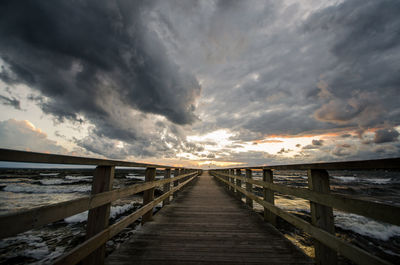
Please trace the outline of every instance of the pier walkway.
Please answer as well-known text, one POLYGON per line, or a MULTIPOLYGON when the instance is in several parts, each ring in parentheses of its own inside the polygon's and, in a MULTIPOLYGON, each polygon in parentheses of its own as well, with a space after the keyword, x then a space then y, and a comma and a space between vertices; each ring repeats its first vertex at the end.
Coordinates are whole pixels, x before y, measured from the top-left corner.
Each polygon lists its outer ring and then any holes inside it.
POLYGON ((337 265, 339 258, 361 265, 383 265, 398 264, 398 260, 385 254, 378 244, 373 250, 336 235, 334 210, 355 214, 391 225, 400 226, 400 207, 391 203, 378 201, 373 197, 366 199, 331 191, 330 172, 355 170, 360 171, 400 171, 400 158, 303 164, 269 165, 215 169, 205 172, 201 169, 83 157, 38 153, 6 149, 0 149, 0 161, 15 162, 94 166, 91 193, 74 199, 10 212, 0 215, 0 239, 7 238, 88 211, 85 239, 55 259, 54 265, 77 264, 91 265, 144 264, 305 264, 337 265), (313 261, 283 236, 275 227, 280 218, 313 238, 315 257, 313 261), (109 224, 111 203, 141 193, 143 197, 143 206, 116 222, 109 224), (275 205, 275 194, 299 198, 309 201, 311 222, 275 205), (105 259, 107 242, 139 219, 145 224, 135 231, 133 237, 105 259), (133 168, 136 175, 142 169, 146 180, 120 187, 113 187, 114 177, 120 178, 129 172, 116 167, 133 168), (292 184, 293 171, 306 173, 307 185, 302 187, 292 184), (263 218, 252 210, 255 202, 264 208, 263 218), (282 176, 287 174, 286 182, 274 181, 275 175, 282 176), (163 207, 154 217, 153 209, 161 203, 163 207), (155 197, 156 189, 159 196, 155 197))
POLYGON ((122 264, 268 264, 312 264, 311 260, 291 243, 278 231, 271 225, 263 221, 262 218, 228 193, 205 171, 193 184, 180 192, 178 198, 155 215, 152 220, 144 225, 129 242, 125 243, 105 260, 107 265, 122 264))

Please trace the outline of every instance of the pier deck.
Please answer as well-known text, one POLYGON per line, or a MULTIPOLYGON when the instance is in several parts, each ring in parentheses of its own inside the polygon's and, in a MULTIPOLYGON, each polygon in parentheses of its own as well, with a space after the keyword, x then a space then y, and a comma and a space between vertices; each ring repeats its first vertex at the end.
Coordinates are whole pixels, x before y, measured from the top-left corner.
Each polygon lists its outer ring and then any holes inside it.
POLYGON ((106 264, 112 265, 129 264, 275 264, 313 264, 312 260, 299 250, 271 225, 265 222, 255 213, 249 209, 236 199, 228 194, 220 185, 216 185, 215 180, 205 171, 193 185, 180 192, 179 197, 169 205, 165 207, 153 217, 153 221, 147 223, 136 233, 132 239, 124 244, 106 259, 106 264))

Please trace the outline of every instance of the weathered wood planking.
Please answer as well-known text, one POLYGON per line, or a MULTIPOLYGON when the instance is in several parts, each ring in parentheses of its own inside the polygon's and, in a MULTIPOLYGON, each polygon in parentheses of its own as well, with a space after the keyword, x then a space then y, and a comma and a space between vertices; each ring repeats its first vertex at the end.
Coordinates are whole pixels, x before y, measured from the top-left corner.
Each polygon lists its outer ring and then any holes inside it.
POLYGON ((221 186, 215 185, 215 181, 205 172, 194 185, 185 189, 175 201, 161 210, 157 215, 153 217, 153 221, 145 224, 142 229, 138 231, 132 240, 124 244, 106 259, 106 264, 112 265, 133 264, 310 264, 314 262, 287 240, 272 226, 263 222, 262 218, 244 206, 237 200, 224 192, 221 186))

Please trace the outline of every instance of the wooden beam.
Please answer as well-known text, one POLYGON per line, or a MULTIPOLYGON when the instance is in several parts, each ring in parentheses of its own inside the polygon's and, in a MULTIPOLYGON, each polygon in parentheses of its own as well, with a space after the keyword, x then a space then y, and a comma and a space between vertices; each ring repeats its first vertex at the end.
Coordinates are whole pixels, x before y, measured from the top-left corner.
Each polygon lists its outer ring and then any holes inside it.
MULTIPOLYGON (((108 227, 109 223, 110 209, 111 203, 108 203, 90 210, 89 211, 86 230, 86 239, 89 239, 108 227)), ((94 195, 99 193, 106 192, 111 190, 113 185, 115 166, 97 166, 94 172, 92 186, 91 194, 94 195)), ((105 254, 105 244, 101 245, 101 246, 85 259, 83 263, 86 265, 91 265, 104 264, 105 254)))
MULTIPOLYGON (((310 201, 310 205, 312 221, 312 224, 334 235, 335 235, 334 221, 333 216, 333 211, 332 207, 325 206, 314 202, 310 201)), ((321 193, 330 194, 329 173, 325 170, 316 170, 308 170, 308 185, 310 190, 316 191, 321 193)), ((331 249, 327 246, 317 240, 316 239, 314 243, 315 251, 316 263, 320 265, 337 265, 337 253, 331 249)))
MULTIPOLYGON (((164 175, 164 179, 169 179, 171 176, 171 169, 165 169, 164 175)), ((170 187, 171 185, 169 181, 168 183, 164 184, 163 189, 163 193, 169 192, 170 191, 170 187)), ((163 202, 163 208, 166 204, 167 206, 170 202, 170 197, 168 196, 163 202)))
MULTIPOLYGON (((242 199, 242 193, 237 191, 236 189, 236 194, 238 199, 241 201, 242 199)), ((236 186, 241 187, 241 179, 236 178, 236 186)), ((241 177, 241 169, 236 169, 236 174, 234 174, 240 177, 241 177)))
MULTIPOLYGON (((253 186, 250 182, 246 182, 246 188, 247 192, 252 193, 253 191, 253 186)), ((251 208, 253 208, 253 200, 248 197, 246 197, 246 204, 251 208)), ((250 169, 246 169, 246 177, 247 179, 251 179, 252 177, 252 170, 250 169)))
POLYGON ((111 238, 120 232, 125 228, 135 221, 141 216, 150 210, 159 203, 163 201, 166 197, 171 195, 178 190, 182 188, 196 178, 196 174, 193 177, 179 185, 171 189, 169 192, 162 195, 151 202, 145 205, 133 213, 124 218, 120 221, 110 226, 106 229, 99 233, 95 236, 85 241, 67 253, 58 258, 54 263, 55 265, 76 264, 83 259, 100 246, 104 244, 111 238))
POLYGON ((251 167, 241 168, 244 169, 258 169, 293 170, 303 170, 314 169, 337 170, 347 170, 351 169, 356 170, 379 169, 400 169, 400 158, 396 157, 398 158, 393 158, 370 160, 348 161, 344 161, 324 163, 295 164, 281 165, 267 165, 251 167))
MULTIPOLYGON (((147 189, 149 190, 144 191, 143 198, 143 205, 145 205, 153 201, 154 199, 154 188, 147 189)), ((148 182, 154 181, 156 173, 156 168, 147 167, 145 173, 145 181, 148 182)), ((152 220, 153 212, 153 208, 143 215, 142 220, 142 224, 144 224, 144 223, 152 220)))
POLYGON ((147 167, 147 166, 159 168, 170 168, 170 166, 142 163, 123 161, 101 159, 72 156, 50 154, 42 153, 21 151, 8 149, 0 149, 0 161, 17 162, 37 163, 54 164, 61 164, 84 165, 107 166, 139 167, 147 167))
MULTIPOLYGON (((137 184, 123 188, 96 194, 72 200, 34 208, 26 210, 8 213, 0 216, 0 227, 7 227, 7 229, 0 229, 0 239, 4 238, 23 232, 60 220, 87 210, 95 208, 111 202, 121 198, 135 194, 151 188, 164 185, 178 180, 186 176, 182 175, 173 178, 137 184)), ((189 176, 196 175, 193 171, 189 176)))
MULTIPOLYGON (((264 200, 265 201, 273 205, 274 205, 274 191, 271 190, 266 188, 263 188, 263 192, 264 200)), ((264 206, 264 220, 269 222, 273 225, 276 226, 276 215, 274 214, 266 208, 264 206)), ((266 169, 264 169, 263 172, 263 181, 269 183, 273 183, 273 174, 272 170, 266 169)))
MULTIPOLYGON (((346 195, 332 194, 326 194, 301 188, 289 187, 284 185, 264 182, 239 176, 232 176, 235 178, 244 182, 248 182, 258 186, 263 187, 278 192, 289 195, 291 195, 313 201, 320 204, 344 211, 361 215, 380 221, 400 226, 400 211, 400 207, 376 202, 352 198, 346 195)), ((222 175, 225 173, 217 173, 222 175)))

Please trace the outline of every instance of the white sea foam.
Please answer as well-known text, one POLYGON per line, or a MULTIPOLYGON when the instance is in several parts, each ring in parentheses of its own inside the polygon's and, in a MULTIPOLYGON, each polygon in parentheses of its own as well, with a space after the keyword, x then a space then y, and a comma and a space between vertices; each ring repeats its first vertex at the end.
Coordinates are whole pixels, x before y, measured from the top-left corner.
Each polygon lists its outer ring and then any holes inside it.
POLYGON ((343 182, 356 182, 358 179, 356 177, 342 176, 333 176, 333 178, 339 180, 343 182))
MULTIPOLYGON (((118 206, 113 206, 111 207, 110 216, 111 218, 115 218, 115 217, 124 213, 134 208, 134 205, 132 204, 124 204, 126 205, 118 206)), ((70 217, 64 219, 65 222, 70 223, 79 223, 87 221, 88 215, 88 211, 87 211, 80 213, 70 217)))
POLYGON ((367 178, 369 179, 365 179, 364 181, 369 182, 375 184, 387 184, 393 179, 389 178, 367 178))
POLYGON ((70 181, 66 181, 62 179, 42 179, 44 180, 39 180, 39 182, 43 185, 56 185, 68 183, 72 183, 70 181))
POLYGON ((88 180, 93 178, 93 176, 74 176, 68 175, 64 178, 70 180, 88 180))
POLYGON ((400 227, 398 226, 383 223, 372 220, 372 219, 361 216, 354 214, 345 213, 341 212, 334 211, 335 218, 335 222, 336 226, 346 230, 350 230, 362 235, 382 240, 386 241, 387 240, 394 236, 400 236, 400 227))
POLYGON ((56 176, 60 174, 61 173, 41 173, 38 175, 43 176, 56 176))
POLYGON ((12 245, 16 242, 26 243, 29 247, 24 249, 19 250, 17 249, 15 254, 19 255, 17 256, 22 256, 31 257, 38 260, 42 259, 49 254, 49 250, 48 247, 41 237, 33 235, 27 234, 23 234, 15 237, 7 238, 0 241, 0 247, 3 248, 8 247, 12 245))
POLYGON ((87 182, 87 180, 91 180, 87 178, 83 178, 65 179, 60 179, 55 178, 53 179, 47 179, 39 180, 39 182, 43 185, 57 185, 68 184, 72 184, 82 182, 87 182))
POLYGON ((47 185, 49 186, 33 185, 23 185, 11 184, 6 186, 3 190, 6 191, 16 193, 30 193, 41 194, 48 193, 52 194, 57 193, 85 193, 90 191, 92 186, 88 185, 81 185, 67 186, 69 185, 63 186, 55 186, 47 185))
POLYGON ((127 179, 134 179, 143 180, 143 181, 145 180, 145 176, 137 175, 133 174, 129 174, 125 176, 127 179))
POLYGON ((363 183, 380 184, 387 184, 393 179, 389 178, 360 178, 353 176, 333 176, 333 178, 342 182, 348 183, 349 182, 363 183))

